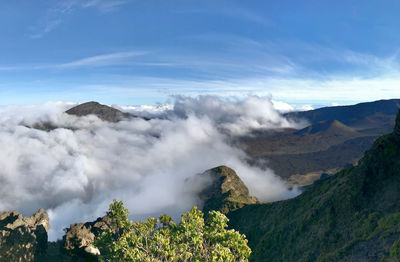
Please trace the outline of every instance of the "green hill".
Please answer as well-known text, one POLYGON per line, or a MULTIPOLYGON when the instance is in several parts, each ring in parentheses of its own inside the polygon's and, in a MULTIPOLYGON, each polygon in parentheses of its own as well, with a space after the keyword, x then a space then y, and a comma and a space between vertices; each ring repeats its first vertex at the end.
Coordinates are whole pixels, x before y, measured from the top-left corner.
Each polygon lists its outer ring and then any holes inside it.
POLYGON ((318 182, 308 189, 301 195, 293 199, 267 204, 249 205, 228 214, 230 221, 230 226, 247 235, 252 252, 251 261, 400 261, 400 111, 397 116, 395 131, 376 140, 371 149, 367 151, 357 167, 348 168, 329 178, 318 182))

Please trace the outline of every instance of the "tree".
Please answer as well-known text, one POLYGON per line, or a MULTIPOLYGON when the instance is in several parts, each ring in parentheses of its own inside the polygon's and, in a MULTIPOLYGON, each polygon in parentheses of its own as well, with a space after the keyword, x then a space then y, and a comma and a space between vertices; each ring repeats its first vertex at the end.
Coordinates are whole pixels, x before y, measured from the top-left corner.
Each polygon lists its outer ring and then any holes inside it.
POLYGON ((106 214, 113 220, 112 227, 102 233, 95 243, 101 252, 101 260, 106 261, 141 261, 146 262, 167 261, 248 261, 251 251, 247 244, 246 236, 232 229, 227 230, 228 217, 217 211, 210 211, 206 220, 204 220, 203 212, 194 207, 189 211, 182 215, 180 222, 177 225, 170 216, 162 215, 157 219, 149 217, 146 221, 134 223, 128 219, 129 210, 125 209, 122 201, 114 200, 106 214))

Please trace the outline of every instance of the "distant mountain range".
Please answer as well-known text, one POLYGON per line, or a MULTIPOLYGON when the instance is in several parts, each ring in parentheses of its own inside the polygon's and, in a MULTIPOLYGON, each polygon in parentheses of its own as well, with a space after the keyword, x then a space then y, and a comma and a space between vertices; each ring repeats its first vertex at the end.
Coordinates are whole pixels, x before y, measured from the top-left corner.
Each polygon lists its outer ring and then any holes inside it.
POLYGON ((247 235, 252 252, 251 261, 360 261, 400 261, 400 117, 399 110, 394 131, 377 139, 356 167, 347 168, 333 176, 317 182, 299 196, 293 199, 266 204, 259 204, 249 205, 227 214, 230 219, 230 226, 247 235))
POLYGON ((372 144, 375 139, 381 135, 391 132, 397 111, 400 107, 400 99, 391 99, 346 106, 327 107, 308 111, 286 113, 285 118, 306 120, 310 125, 301 130, 289 129, 266 131, 258 131, 237 139, 236 144, 249 155, 251 164, 272 168, 277 174, 292 184, 303 186, 307 185, 318 179, 323 173, 332 174, 343 168, 357 163, 364 153, 372 144))
POLYGON ((377 126, 389 128, 392 128, 396 115, 397 111, 400 107, 400 99, 391 99, 389 100, 381 100, 372 102, 360 103, 355 105, 341 106, 326 107, 308 111, 292 112, 285 114, 286 117, 291 118, 299 118, 308 120, 311 124, 315 124, 321 121, 330 121, 337 120, 348 126, 349 126, 363 130, 370 128, 372 126, 377 126))

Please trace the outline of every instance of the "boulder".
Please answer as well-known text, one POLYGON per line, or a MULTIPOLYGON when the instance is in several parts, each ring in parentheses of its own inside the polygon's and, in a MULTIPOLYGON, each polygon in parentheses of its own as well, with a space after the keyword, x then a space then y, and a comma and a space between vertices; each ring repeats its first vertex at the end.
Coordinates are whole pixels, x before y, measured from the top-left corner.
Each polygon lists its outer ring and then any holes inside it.
POLYGON ((47 232, 50 227, 48 213, 43 209, 41 209, 30 217, 23 217, 18 211, 6 212, 0 212, 0 262, 13 261, 17 262, 22 261, 34 261, 35 257, 46 252, 48 239, 47 232))
POLYGON ((94 246, 94 239, 111 226, 111 219, 107 216, 99 218, 93 222, 79 223, 71 224, 63 238, 63 249, 70 255, 78 259, 75 260, 82 259, 92 261, 96 261, 97 256, 101 254, 98 248, 94 246))

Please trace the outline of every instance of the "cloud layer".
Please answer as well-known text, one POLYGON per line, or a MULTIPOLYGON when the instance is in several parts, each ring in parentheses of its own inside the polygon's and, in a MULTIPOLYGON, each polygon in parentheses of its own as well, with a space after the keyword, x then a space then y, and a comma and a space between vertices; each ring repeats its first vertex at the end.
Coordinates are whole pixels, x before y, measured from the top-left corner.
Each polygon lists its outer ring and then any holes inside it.
MULTIPOLYGON (((103 122, 93 115, 79 118, 62 113, 76 104, 50 103, 36 106, 0 107, 0 142, 2 146, 0 153, 0 195, 2 200, 0 210, 9 210, 16 209, 28 215, 42 207, 48 210, 51 220, 50 240, 54 240, 62 235, 64 228, 75 222, 91 220, 103 215, 112 199, 116 198, 124 200, 134 219, 141 219, 150 215, 155 216, 161 213, 168 213, 175 217, 195 204, 201 204, 195 193, 200 189, 186 183, 187 179, 210 168, 223 164, 234 168, 253 194, 263 201, 271 201, 290 197, 296 195, 297 191, 289 191, 281 180, 275 176, 272 170, 263 170, 247 165, 245 153, 231 146, 227 140, 230 135, 242 135, 251 130, 294 126, 273 109, 271 101, 258 97, 249 97, 245 100, 225 99, 207 96, 198 98, 177 97, 173 107, 165 107, 159 110, 147 110, 146 114, 158 117, 148 121, 138 118, 116 123, 103 122), (49 132, 28 128, 38 123, 48 123, 60 127, 49 132)), ((126 110, 138 112, 136 108, 126 108, 126 110)))

